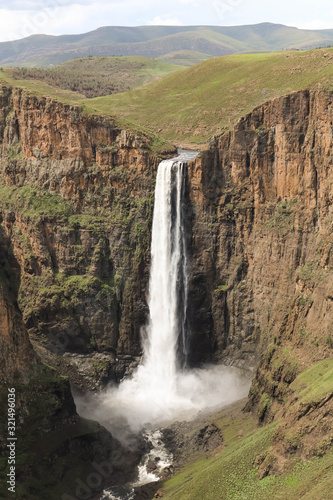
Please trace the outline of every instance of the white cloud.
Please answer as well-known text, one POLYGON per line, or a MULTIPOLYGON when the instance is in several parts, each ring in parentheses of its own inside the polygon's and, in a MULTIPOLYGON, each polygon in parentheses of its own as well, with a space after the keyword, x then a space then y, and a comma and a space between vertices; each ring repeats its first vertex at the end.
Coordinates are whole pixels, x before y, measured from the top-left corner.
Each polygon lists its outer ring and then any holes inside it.
POLYGON ((29 11, 11 11, 3 9, 0 9, 0 41, 14 40, 26 36, 23 34, 22 36, 23 25, 24 21, 29 17, 29 11))
POLYGON ((308 22, 295 22, 294 25, 301 29, 315 30, 328 29, 333 29, 333 20, 331 21, 323 21, 318 19, 308 22))
POLYGON ((178 18, 174 17, 170 17, 167 15, 163 15, 161 16, 157 16, 152 20, 147 22, 146 24, 149 25, 159 25, 170 26, 174 25, 177 26, 181 26, 182 24, 178 18))
MULTIPOLYGON (((0 42, 14 40, 26 37, 35 34, 70 34, 81 33, 95 29, 101 26, 112 25, 125 25, 121 18, 126 18, 126 14, 134 5, 134 0, 110 2, 106 3, 102 0, 84 5, 85 1, 79 3, 70 2, 72 5, 61 6, 58 4, 59 0, 54 0, 53 5, 51 1, 41 5, 40 2, 30 2, 35 4, 39 3, 39 9, 31 10, 14 10, 0 9, 0 42)), ((134 26, 137 22, 127 23, 134 26)))

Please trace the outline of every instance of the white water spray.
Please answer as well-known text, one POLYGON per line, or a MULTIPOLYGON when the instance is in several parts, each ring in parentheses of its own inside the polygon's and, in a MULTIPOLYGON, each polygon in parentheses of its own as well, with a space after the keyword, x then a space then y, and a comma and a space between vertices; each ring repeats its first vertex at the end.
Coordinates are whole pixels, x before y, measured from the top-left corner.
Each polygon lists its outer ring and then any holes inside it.
POLYGON ((143 332, 143 361, 131 378, 126 379, 116 388, 111 388, 96 397, 93 404, 77 400, 79 410, 83 416, 95 419, 112 429, 112 422, 125 422, 135 431, 144 427, 157 428, 178 419, 193 418, 201 410, 222 406, 246 396, 250 383, 241 376, 239 370, 223 366, 209 366, 201 369, 183 370, 187 353, 186 342, 187 274, 187 261, 182 210, 185 183, 186 161, 192 158, 180 156, 176 159, 163 161, 159 166, 156 183, 151 252, 152 259, 151 266, 148 303, 149 307, 149 321, 143 332))

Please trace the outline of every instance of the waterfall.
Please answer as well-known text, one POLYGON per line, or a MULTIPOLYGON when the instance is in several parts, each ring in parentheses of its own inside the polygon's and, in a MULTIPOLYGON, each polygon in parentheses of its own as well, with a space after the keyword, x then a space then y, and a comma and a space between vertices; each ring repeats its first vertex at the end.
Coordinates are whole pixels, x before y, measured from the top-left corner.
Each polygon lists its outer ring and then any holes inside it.
POLYGON ((146 325, 142 331, 143 359, 131 378, 127 378, 116 388, 112 388, 90 400, 76 398, 77 407, 82 416, 98 420, 130 448, 132 432, 142 430, 147 439, 151 442, 152 449, 140 464, 138 482, 127 485, 128 492, 119 494, 112 490, 104 490, 102 499, 120 500, 133 499, 133 487, 157 480, 165 466, 171 463, 173 458, 164 447, 159 428, 177 419, 187 420, 196 416, 199 411, 228 404, 246 395, 250 385, 250 380, 243 377, 238 370, 231 367, 210 365, 200 369, 187 370, 186 361, 188 352, 187 341, 189 334, 187 312, 189 273, 187 245, 186 240, 186 185, 187 161, 197 155, 186 153, 175 159, 162 161, 158 168, 156 183, 151 246, 151 264, 148 295, 149 317, 146 325), (158 461, 158 466, 154 473, 148 473, 147 466, 149 459, 158 461))
POLYGON ((85 417, 96 419, 117 435, 119 424, 127 423, 134 431, 147 427, 154 429, 178 419, 191 419, 201 410, 225 405, 246 395, 250 384, 249 379, 245 381, 238 370, 231 367, 212 365, 190 370, 186 367, 188 330, 187 305, 188 300, 189 266, 185 229, 188 224, 186 220, 186 184, 187 162, 197 154, 188 152, 174 159, 162 161, 159 166, 156 180, 151 249, 151 264, 148 295, 149 317, 142 332, 143 360, 131 377, 122 381, 118 387, 113 387, 95 397, 93 401, 76 399, 79 411, 85 417))
POLYGON ((167 160, 160 163, 157 173, 151 247, 151 265, 148 302, 149 308, 149 322, 144 332, 143 339, 144 356, 143 369, 147 371, 152 383, 158 387, 161 383, 168 384, 169 388, 174 388, 176 375, 180 367, 186 364, 186 319, 187 297, 187 262, 183 215, 183 198, 185 187, 185 163, 173 160, 167 160))

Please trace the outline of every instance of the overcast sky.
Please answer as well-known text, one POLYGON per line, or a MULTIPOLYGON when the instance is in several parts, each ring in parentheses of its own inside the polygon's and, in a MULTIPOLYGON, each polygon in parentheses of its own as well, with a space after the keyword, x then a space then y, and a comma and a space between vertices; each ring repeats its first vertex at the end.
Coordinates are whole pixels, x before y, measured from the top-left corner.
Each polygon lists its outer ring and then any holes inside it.
POLYGON ((333 28, 333 4, 331 0, 281 0, 271 2, 268 0, 111 0, 0 0, 0 41, 17 39, 37 33, 50 34, 71 34, 87 32, 102 26, 116 26, 163 25, 228 25, 251 24, 268 21, 301 28, 314 29, 333 28))

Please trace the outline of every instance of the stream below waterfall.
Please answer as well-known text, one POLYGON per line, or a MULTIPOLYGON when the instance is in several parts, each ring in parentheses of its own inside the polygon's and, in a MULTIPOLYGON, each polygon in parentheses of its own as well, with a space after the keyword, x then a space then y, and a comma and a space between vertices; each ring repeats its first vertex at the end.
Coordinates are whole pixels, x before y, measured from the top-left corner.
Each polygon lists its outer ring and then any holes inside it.
POLYGON ((96 420, 109 429, 114 436, 120 437, 125 428, 129 429, 122 438, 125 443, 131 433, 141 433, 148 442, 150 450, 143 458, 139 466, 137 479, 122 490, 105 491, 99 499, 108 500, 129 500, 135 497, 133 487, 156 481, 171 464, 173 458, 164 445, 160 429, 176 420, 188 420, 193 418, 201 411, 222 407, 246 396, 250 385, 250 377, 245 378, 241 371, 231 367, 211 365, 193 369, 187 369, 188 341, 188 278, 188 260, 184 224, 184 202, 187 162, 195 158, 198 152, 182 151, 177 158, 162 161, 158 168, 156 183, 151 246, 151 264, 148 295, 149 317, 146 325, 142 330, 143 357, 141 363, 131 377, 122 381, 118 387, 111 387, 102 393, 90 398, 76 398, 78 412, 84 417, 96 420))

